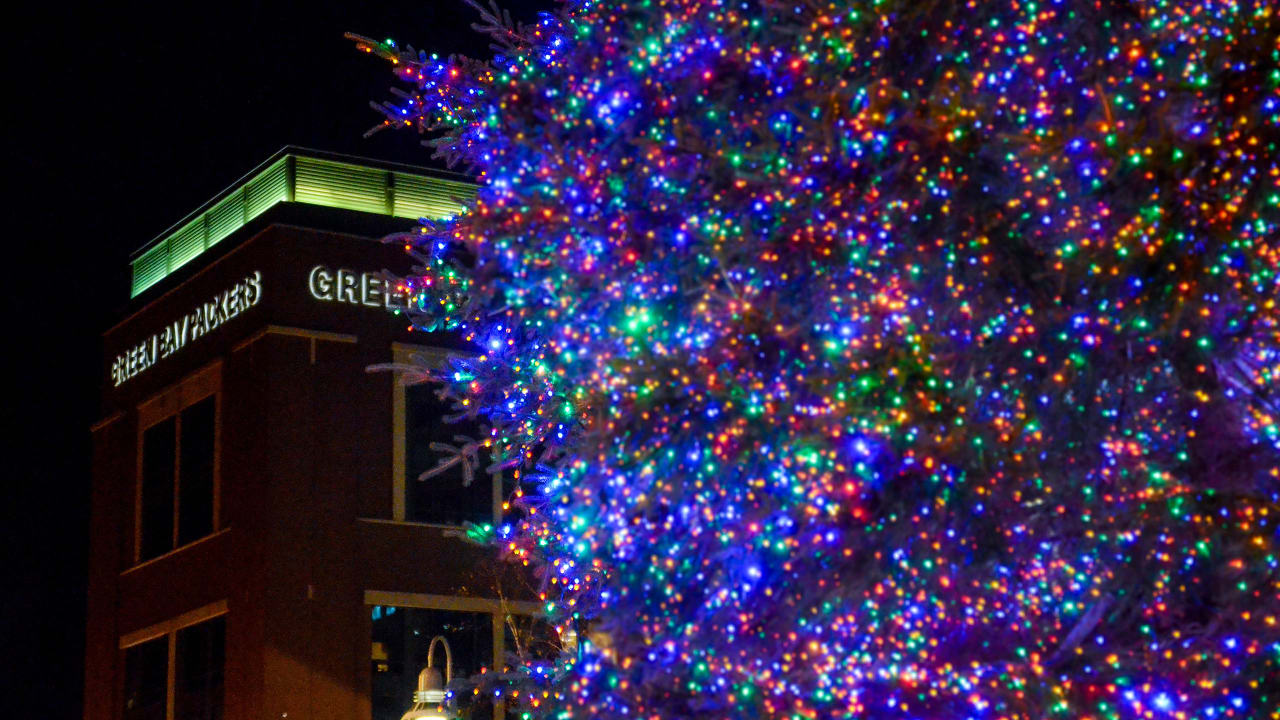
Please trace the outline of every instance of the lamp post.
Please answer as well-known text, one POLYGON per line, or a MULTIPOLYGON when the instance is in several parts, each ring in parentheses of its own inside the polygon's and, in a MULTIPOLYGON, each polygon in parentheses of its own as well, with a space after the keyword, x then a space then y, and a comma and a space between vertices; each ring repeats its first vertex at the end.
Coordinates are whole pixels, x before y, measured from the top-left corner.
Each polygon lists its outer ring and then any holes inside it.
POLYGON ((453 720, 453 715, 445 703, 447 686, 452 680, 452 660, 450 647, 444 636, 434 636, 429 644, 427 664, 419 674, 411 708, 402 716, 400 720, 453 720), (433 667, 433 653, 438 642, 443 646, 445 655, 445 673, 443 681, 439 669, 433 667))

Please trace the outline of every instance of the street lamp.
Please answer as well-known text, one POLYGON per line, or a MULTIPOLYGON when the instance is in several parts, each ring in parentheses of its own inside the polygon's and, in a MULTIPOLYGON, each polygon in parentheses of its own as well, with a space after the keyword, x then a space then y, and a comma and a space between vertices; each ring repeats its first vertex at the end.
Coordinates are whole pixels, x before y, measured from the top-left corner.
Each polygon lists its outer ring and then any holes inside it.
POLYGON ((452 680, 452 660, 450 647, 444 636, 434 636, 429 644, 427 664, 419 674, 412 707, 402 716, 400 720, 452 720, 454 716, 445 705, 446 687, 452 680), (445 675, 442 681, 440 671, 432 665, 433 655, 437 642, 443 646, 445 654, 445 675))

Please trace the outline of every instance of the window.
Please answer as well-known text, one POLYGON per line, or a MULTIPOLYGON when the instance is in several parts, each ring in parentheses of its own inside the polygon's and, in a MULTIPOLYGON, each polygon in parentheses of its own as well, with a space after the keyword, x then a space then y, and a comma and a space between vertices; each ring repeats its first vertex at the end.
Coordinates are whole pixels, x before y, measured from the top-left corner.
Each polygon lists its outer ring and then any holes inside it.
POLYGON ((125 656, 125 704, 123 716, 125 720, 165 720, 167 713, 167 687, 168 641, 164 636, 126 649, 125 656))
MULTIPOLYGON (((452 654, 454 679, 475 675, 483 667, 493 667, 494 652, 492 615, 488 613, 376 605, 372 607, 372 720, 399 720, 412 703, 418 674, 427 664, 427 651, 432 638, 438 635, 446 637, 452 654)), ((433 663, 444 676, 445 655, 438 647, 433 663)), ((477 716, 478 708, 468 707, 469 716, 484 717, 483 711, 477 716)))
MULTIPOLYGON (((393 519, 424 523, 459 526, 467 522, 482 524, 495 522, 501 503, 501 475, 486 472, 491 461, 487 453, 480 453, 471 484, 467 484, 461 463, 426 479, 418 479, 450 455, 438 445, 459 446, 456 435, 477 439, 482 437, 477 423, 444 421, 446 417, 455 413, 450 403, 439 398, 440 385, 433 383, 404 386, 397 383, 394 396, 395 430, 395 468, 393 508, 393 519)), ((396 345, 395 350, 396 363, 410 363, 415 357, 424 358, 429 365, 441 366, 448 360, 445 352, 396 345)))
POLYGON ((504 650, 526 661, 541 662, 553 661, 560 657, 564 646, 554 626, 541 618, 530 615, 506 615, 504 623, 504 650))
POLYGON ((139 562, 154 558, 213 533, 218 526, 217 510, 218 396, 215 383, 217 376, 207 372, 140 407, 139 469, 136 550, 135 560, 139 562))
POLYGON ((142 438, 141 539, 139 559, 148 559, 163 554, 174 547, 175 541, 173 537, 176 477, 176 419, 169 418, 145 430, 142 438))
POLYGON ((479 524, 493 522, 493 503, 492 482, 484 468, 489 461, 482 453, 471 484, 466 483, 463 467, 460 463, 441 473, 423 480, 417 480, 449 455, 431 446, 436 443, 459 446, 455 436, 480 437, 476 423, 448 423, 443 419, 453 412, 448 403, 439 399, 437 395, 440 386, 435 384, 420 384, 405 388, 406 424, 405 443, 406 465, 406 519, 417 522, 460 525, 467 521, 479 524))
POLYGON ((174 646, 175 675, 174 688, 174 718, 182 720, 221 720, 223 711, 224 679, 225 617, 220 617, 213 620, 179 630, 176 634, 174 646))
POLYGON ((153 630, 149 639, 124 647, 124 720, 222 720, 224 706, 225 614, 193 624, 177 627, 181 620, 156 628, 161 633, 158 637, 153 630))
MULTIPOLYGON (((503 717, 500 706, 495 708, 488 697, 477 697, 466 691, 465 681, 483 668, 493 668, 512 653, 534 660, 558 657, 560 645, 554 628, 535 618, 541 611, 541 603, 487 598, 365 591, 365 601, 371 613, 371 696, 372 720, 398 720, 412 704, 418 674, 427 665, 427 653, 431 640, 438 635, 445 637, 452 653, 455 689, 461 690, 457 698, 459 717, 469 720, 489 720, 503 717)), ((438 647, 432 664, 443 672, 444 654, 438 647)))

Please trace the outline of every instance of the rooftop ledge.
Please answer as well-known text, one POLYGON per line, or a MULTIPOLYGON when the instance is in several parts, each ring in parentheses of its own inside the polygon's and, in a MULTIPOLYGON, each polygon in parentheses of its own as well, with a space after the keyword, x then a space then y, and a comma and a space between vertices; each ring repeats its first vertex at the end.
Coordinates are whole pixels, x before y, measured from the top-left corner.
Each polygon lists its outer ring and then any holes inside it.
POLYGON ((287 146, 133 254, 131 294, 134 298, 280 202, 290 202, 323 206, 412 219, 426 217, 434 220, 459 213, 462 202, 475 195, 475 184, 462 175, 287 146))

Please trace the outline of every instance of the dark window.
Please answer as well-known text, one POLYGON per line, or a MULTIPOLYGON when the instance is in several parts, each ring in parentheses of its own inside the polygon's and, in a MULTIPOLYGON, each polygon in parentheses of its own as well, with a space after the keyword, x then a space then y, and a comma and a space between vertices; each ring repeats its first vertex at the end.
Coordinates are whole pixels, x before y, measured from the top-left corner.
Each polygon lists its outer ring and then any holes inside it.
POLYGON ((504 624, 504 640, 506 652, 517 657, 526 662, 552 661, 558 658, 562 651, 562 645, 555 627, 542 619, 529 616, 511 615, 506 618, 504 624))
POLYGON ((225 618, 221 617, 177 631, 175 646, 175 720, 221 720, 223 716, 224 694, 224 664, 225 618))
POLYGON ((142 445, 141 532, 139 556, 143 560, 158 556, 173 549, 173 521, 176 449, 175 418, 169 418, 144 430, 142 445))
MULTIPOLYGON (((373 667, 371 700, 373 720, 398 720, 411 706, 419 672, 427 665, 427 653, 431 639, 440 634, 448 641, 453 656, 453 678, 458 679, 474 675, 483 667, 492 667, 493 645, 492 618, 491 614, 400 607, 374 606, 372 610, 373 667)), ((433 665, 440 668, 443 677, 445 660, 443 651, 437 647, 433 665)), ((472 706, 464 709, 468 717, 490 717, 472 706)), ((465 705, 468 698, 460 698, 460 703, 465 705)))
POLYGON ((216 419, 216 398, 209 396, 183 409, 179 414, 147 427, 142 436, 142 455, 139 560, 147 560, 208 535, 214 530, 214 482, 216 419))
POLYGON ((485 468, 489 462, 487 454, 482 453, 474 470, 474 480, 466 486, 463 468, 458 464, 441 473, 420 481, 421 475, 449 457, 449 452, 431 449, 431 443, 441 443, 456 447, 461 445, 454 437, 459 435, 478 440, 481 436, 475 423, 448 423, 443 419, 453 412, 450 404, 437 398, 438 385, 424 383, 406 388, 406 482, 406 519, 417 522, 461 525, 465 520, 480 524, 493 522, 493 485, 491 477, 485 468))
POLYGON ((178 545, 182 545, 210 534, 213 530, 214 459, 215 441, 215 398, 210 396, 183 410, 181 414, 181 458, 179 466, 179 506, 178 545))
POLYGON ((124 720, 166 720, 167 694, 166 690, 168 653, 168 637, 164 636, 125 649, 124 720))
POLYGON ((180 629, 173 633, 127 648, 125 654, 124 720, 222 720, 224 703, 225 617, 220 617, 180 629), (173 664, 172 715, 168 713, 169 689, 169 670, 173 664))

